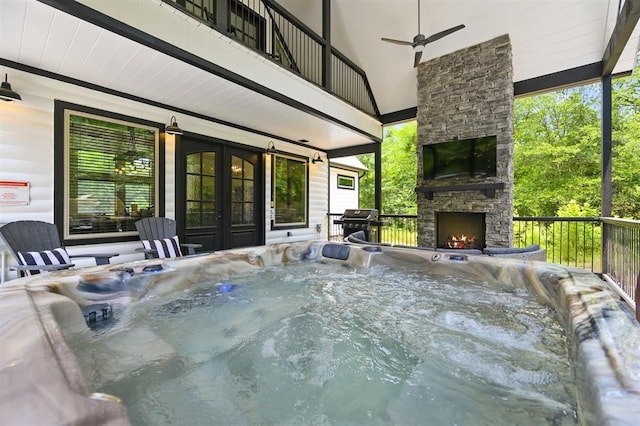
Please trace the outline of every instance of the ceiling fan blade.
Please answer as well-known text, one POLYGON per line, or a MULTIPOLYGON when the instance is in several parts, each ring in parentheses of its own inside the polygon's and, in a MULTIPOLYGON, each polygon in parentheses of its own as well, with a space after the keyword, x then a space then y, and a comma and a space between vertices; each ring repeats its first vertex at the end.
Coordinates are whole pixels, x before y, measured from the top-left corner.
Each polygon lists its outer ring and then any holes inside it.
POLYGON ((437 33, 430 36, 425 40, 425 44, 433 42, 438 40, 444 37, 462 29, 466 27, 465 26, 464 23, 460 25, 456 26, 443 31, 437 33))
POLYGON ((412 42, 400 40, 385 38, 381 38, 382 41, 384 41, 392 43, 401 45, 405 45, 412 46, 413 44, 412 42))
POLYGON ((422 53, 421 49, 420 51, 416 51, 414 57, 414 68, 418 66, 419 65, 422 54, 422 53))

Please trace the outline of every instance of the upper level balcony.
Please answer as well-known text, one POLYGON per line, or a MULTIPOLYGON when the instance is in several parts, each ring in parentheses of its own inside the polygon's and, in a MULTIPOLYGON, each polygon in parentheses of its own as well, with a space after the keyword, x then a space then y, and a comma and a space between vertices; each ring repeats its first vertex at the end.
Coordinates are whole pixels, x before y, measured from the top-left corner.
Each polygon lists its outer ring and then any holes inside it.
POLYGON ((25 0, 5 4, 2 9, 14 17, 2 33, 4 42, 0 54, 6 65, 32 73, 50 76, 53 80, 70 82, 175 111, 182 127, 198 131, 196 121, 200 119, 249 131, 262 136, 309 146, 324 151, 382 141, 382 129, 375 102, 362 71, 315 33, 276 4, 268 0, 251 0, 242 2, 213 0, 131 0, 126 2, 37 0, 25 0))
POLYGON ((251 49, 263 57, 276 63, 302 78, 326 90, 364 112, 375 117, 379 112, 365 72, 323 38, 277 3, 270 0, 163 0, 166 4, 171 5, 182 12, 251 49))

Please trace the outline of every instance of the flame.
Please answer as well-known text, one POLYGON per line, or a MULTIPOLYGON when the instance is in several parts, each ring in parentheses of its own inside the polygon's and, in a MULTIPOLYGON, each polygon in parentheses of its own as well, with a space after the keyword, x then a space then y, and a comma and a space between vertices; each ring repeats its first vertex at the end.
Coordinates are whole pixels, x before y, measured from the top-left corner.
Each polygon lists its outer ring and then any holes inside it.
POLYGON ((447 246, 450 248, 462 249, 469 248, 473 248, 476 241, 476 236, 469 236, 462 234, 459 235, 451 235, 448 239, 447 246))
POLYGON ((453 235, 449 237, 449 240, 457 242, 475 242, 477 237, 473 236, 467 236, 463 234, 459 235, 453 235))

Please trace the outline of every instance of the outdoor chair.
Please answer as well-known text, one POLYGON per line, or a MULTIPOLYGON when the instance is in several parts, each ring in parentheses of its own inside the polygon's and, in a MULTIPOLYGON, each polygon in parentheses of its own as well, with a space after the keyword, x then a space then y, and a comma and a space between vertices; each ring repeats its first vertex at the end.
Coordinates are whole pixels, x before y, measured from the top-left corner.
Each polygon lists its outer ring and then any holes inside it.
POLYGON ((138 251, 144 251, 146 259, 161 258, 170 258, 183 256, 182 248, 184 248, 187 255, 194 255, 196 249, 202 247, 202 244, 186 243, 180 243, 177 233, 177 228, 176 221, 165 217, 149 217, 137 221, 135 225, 143 245, 138 251))
POLYGON ((26 220, 8 223, 0 227, 0 234, 19 264, 11 267, 11 269, 19 271, 19 276, 26 276, 45 272, 66 269, 76 265, 71 262, 71 258, 94 258, 97 265, 109 264, 109 258, 119 255, 115 253, 85 254, 70 255, 61 242, 56 225, 47 222, 26 220))

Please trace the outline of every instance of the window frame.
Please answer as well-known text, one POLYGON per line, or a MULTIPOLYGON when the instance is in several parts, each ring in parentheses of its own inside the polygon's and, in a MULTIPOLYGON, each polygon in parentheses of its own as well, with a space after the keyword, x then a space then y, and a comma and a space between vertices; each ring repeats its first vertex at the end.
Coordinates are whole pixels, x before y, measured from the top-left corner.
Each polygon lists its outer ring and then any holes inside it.
POLYGON ((280 230, 291 229, 308 228, 309 220, 309 158, 292 154, 277 153, 271 155, 271 207, 272 211, 271 220, 271 230, 280 230), (302 222, 293 222, 278 224, 276 220, 277 207, 276 202, 276 187, 277 183, 276 174, 276 158, 280 158, 298 162, 304 165, 305 180, 304 221, 302 222))
POLYGON ((252 49, 266 53, 267 20, 255 10, 249 7, 240 1, 236 0, 227 1, 227 32, 233 35, 234 38, 242 44, 252 49), (231 18, 232 13, 240 18, 243 26, 241 29, 237 28, 231 18), (256 34, 253 39, 246 31, 246 25, 254 25, 256 34), (255 41, 255 46, 247 41, 249 40, 255 41), (239 32, 243 35, 241 38, 239 32))
POLYGON ((68 229, 70 212, 69 211, 69 172, 68 165, 69 133, 68 135, 69 124, 68 117, 73 114, 138 127, 147 128, 156 132, 155 149, 155 167, 154 216, 164 216, 165 212, 165 141, 164 124, 143 119, 58 100, 54 101, 54 221, 65 245, 134 241, 140 238, 136 231, 121 232, 112 232, 96 234, 69 234, 68 229))
POLYGON ((337 174, 336 182, 337 186, 337 188, 342 189, 351 190, 355 191, 356 188, 355 183, 355 176, 345 175, 341 174, 337 174), (344 185, 340 183, 340 178, 344 179, 348 179, 351 181, 351 185, 344 185))

